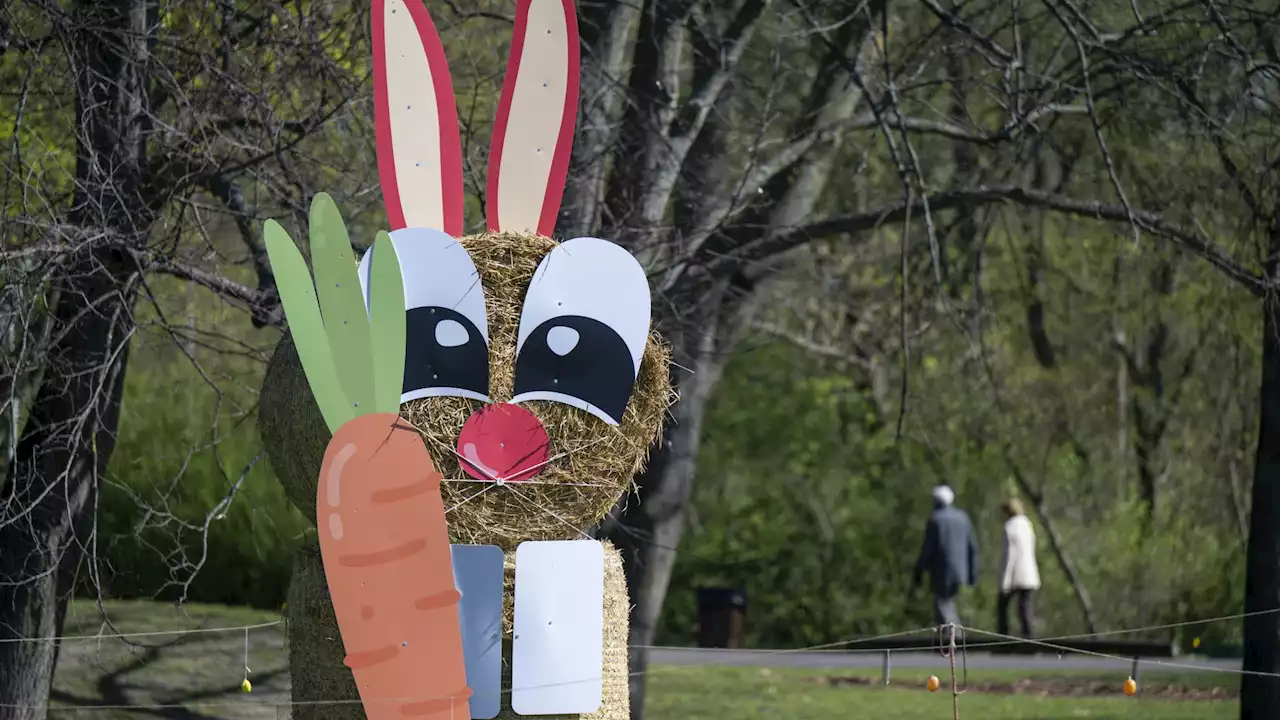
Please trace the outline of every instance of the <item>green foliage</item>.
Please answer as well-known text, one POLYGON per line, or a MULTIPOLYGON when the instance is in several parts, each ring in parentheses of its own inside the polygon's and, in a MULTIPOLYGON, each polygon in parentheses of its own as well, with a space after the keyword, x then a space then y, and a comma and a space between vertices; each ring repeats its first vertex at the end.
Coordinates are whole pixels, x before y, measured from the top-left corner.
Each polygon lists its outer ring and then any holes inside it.
MULTIPOLYGON (((139 308, 143 329, 132 339, 118 446, 101 489, 97 533, 98 574, 108 596, 177 599, 278 608, 286 593, 293 552, 309 525, 289 504, 262 457, 254 415, 262 364, 260 355, 237 353, 225 342, 216 342, 215 328, 229 336, 271 344, 276 332, 252 330, 247 318, 235 307, 209 307, 210 295, 173 281, 159 280, 151 285, 167 309, 168 331, 150 307, 139 308), (172 324, 184 306, 191 323, 207 329, 205 334, 172 324)), ((82 592, 93 592, 93 577, 85 577, 82 592)))
MULTIPOLYGON (((287 500, 263 458, 256 425, 256 398, 266 355, 251 346, 271 350, 278 336, 273 330, 253 330, 243 312, 227 306, 205 307, 212 295, 161 277, 150 284, 162 314, 151 304, 138 309, 142 330, 133 339, 118 444, 101 495, 98 538, 102 588, 113 597, 152 597, 276 608, 285 598, 294 550, 312 528, 287 500), (175 326, 175 318, 186 315, 187 327, 175 326)), ((366 407, 375 412, 398 407, 403 368, 404 318, 400 268, 388 235, 379 233, 374 273, 373 320, 366 316, 349 243, 345 253, 331 252, 341 244, 314 242, 315 256, 326 269, 324 276, 352 286, 344 304, 325 306, 339 314, 355 300, 355 318, 366 320, 365 342, 379 360, 394 356, 395 362, 372 362, 365 375, 380 392, 366 407)), ((308 334, 322 352, 310 355, 309 379, 319 357, 345 412, 346 408, 310 273, 296 246, 279 225, 269 220, 265 236, 296 339, 308 334)), ((312 222, 312 228, 324 234, 331 218, 312 222)), ((88 576, 81 592, 93 592, 94 576, 88 576)))
POLYGON ((849 377, 822 372, 819 366, 783 345, 771 344, 741 353, 731 363, 710 411, 695 500, 696 521, 674 575, 662 626, 666 642, 688 641, 696 625, 695 586, 724 585, 746 589, 749 596, 749 640, 755 645, 812 645, 889 626, 899 627, 900 618, 921 614, 908 596, 909 572, 922 525, 918 518, 928 505, 927 483, 921 478, 895 477, 895 449, 876 428, 873 413, 849 377))
MULTIPOLYGON (((664 642, 688 643, 696 628, 695 588, 714 584, 743 588, 749 594, 748 640, 762 646, 806 646, 931 623, 928 597, 912 593, 907 582, 929 510, 929 486, 947 482, 975 522, 982 552, 980 586, 961 599, 962 619, 977 627, 992 627, 1004 519, 999 503, 1011 494, 1023 498, 1037 531, 1043 588, 1037 600, 1042 633, 1085 632, 1083 608, 1065 568, 1073 568, 1100 630, 1151 626, 1239 613, 1243 591, 1244 506, 1256 435, 1258 306, 1213 271, 1151 241, 1140 245, 1086 221, 1045 218, 1041 224, 1013 211, 986 242, 981 279, 983 306, 936 298, 940 290, 928 274, 909 287, 905 316, 898 301, 902 288, 893 268, 870 263, 841 241, 814 245, 771 290, 786 309, 768 320, 840 347, 862 329, 843 329, 841 319, 854 314, 880 338, 872 353, 838 362, 805 343, 775 342, 742 350, 729 364, 706 421, 694 505, 661 628, 664 642), (1054 358, 1046 364, 1038 355, 1028 328, 1028 305, 1038 300, 1054 358), (1026 285, 1026 268, 1032 261, 1043 267, 1036 288, 1026 285), (923 328, 901 348, 898 323, 923 328), (857 302, 840 302, 830 288, 849 287, 857 302)), ((1238 621, 1195 628, 1203 643, 1227 644, 1239 639, 1238 621)), ((866 254, 896 253, 898 234, 888 229, 869 242, 866 254)), ((864 352, 871 343, 860 334, 850 345, 864 352)))
MULTIPOLYGON (((981 540, 980 585, 962 595, 962 618, 976 627, 993 628, 1002 525, 1001 500, 1016 492, 1003 457, 987 444, 948 439, 963 431, 966 417, 959 411, 931 441, 893 440, 893 425, 884 425, 848 374, 836 374, 794 348, 775 343, 745 351, 731 361, 708 418, 692 515, 664 610, 660 642, 684 644, 697 634, 696 588, 727 585, 748 592, 747 642, 760 647, 808 647, 852 637, 922 626, 932 622, 930 601, 924 591, 912 591, 909 580, 930 506, 929 488, 944 481, 957 489, 958 503, 971 514, 981 540)), ((1104 628, 1140 627, 1227 614, 1240 605, 1244 561, 1238 538, 1169 501, 1146 528, 1136 520, 1143 513, 1136 499, 1081 496, 1072 501, 1055 491, 1050 513, 1104 628)), ((1034 515, 1044 587, 1037 602, 1044 633, 1081 632, 1081 612, 1038 516, 1034 515)), ((1218 624, 1198 630, 1203 641, 1227 642, 1238 636, 1238 623, 1218 624)), ((1078 458, 1069 453, 1054 453, 1055 474, 1079 476, 1078 458)), ((961 404, 936 398, 930 403, 961 404)))

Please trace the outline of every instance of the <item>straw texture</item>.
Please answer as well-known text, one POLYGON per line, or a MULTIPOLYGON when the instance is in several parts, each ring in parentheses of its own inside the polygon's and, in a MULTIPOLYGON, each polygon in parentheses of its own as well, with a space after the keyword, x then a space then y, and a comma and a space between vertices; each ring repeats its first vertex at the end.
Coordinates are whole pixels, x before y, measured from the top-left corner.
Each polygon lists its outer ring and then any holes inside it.
MULTIPOLYGON (((424 398, 404 404, 400 414, 421 431, 435 465, 446 480, 442 487, 453 542, 494 544, 507 551, 526 540, 579 539, 582 530, 600 521, 631 486, 634 476, 642 471, 674 397, 669 376, 670 351, 656 332, 650 338, 628 406, 619 426, 611 426, 582 411, 560 403, 535 400, 524 405, 541 420, 550 438, 549 463, 533 480, 499 487, 474 482, 461 470, 456 454, 457 437, 466 420, 482 403, 456 396, 424 398)), ((269 365, 260 398, 260 428, 269 459, 291 501, 314 523, 317 478, 329 435, 310 392, 295 350, 288 336, 282 340, 269 365)), ((524 296, 540 260, 556 243, 548 238, 510 234, 484 234, 461 239, 476 264, 484 290, 490 341, 490 398, 500 403, 512 396, 516 339, 524 296)))

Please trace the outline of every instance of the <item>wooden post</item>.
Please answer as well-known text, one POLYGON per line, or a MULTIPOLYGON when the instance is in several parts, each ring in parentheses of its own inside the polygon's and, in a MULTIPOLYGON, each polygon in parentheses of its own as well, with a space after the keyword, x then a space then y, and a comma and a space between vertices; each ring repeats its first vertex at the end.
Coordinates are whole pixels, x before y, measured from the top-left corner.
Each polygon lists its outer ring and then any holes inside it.
POLYGON ((1139 658, 1135 656, 1132 660, 1131 677, 1135 683, 1139 683, 1139 658))
POLYGON ((949 652, 951 675, 951 682, 953 697, 953 720, 959 720, 959 715, 958 698, 959 696, 956 673, 956 628, 954 624, 949 624, 949 652))

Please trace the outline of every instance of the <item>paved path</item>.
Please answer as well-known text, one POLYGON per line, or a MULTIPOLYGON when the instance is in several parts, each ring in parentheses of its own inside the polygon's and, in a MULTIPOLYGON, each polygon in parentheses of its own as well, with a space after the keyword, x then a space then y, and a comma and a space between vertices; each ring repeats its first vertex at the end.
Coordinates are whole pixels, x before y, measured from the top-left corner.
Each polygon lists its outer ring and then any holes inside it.
MULTIPOLYGON (((881 652, 861 652, 855 653, 728 650, 685 648, 658 648, 651 651, 650 662, 675 665, 734 665, 805 668, 880 668, 883 661, 881 652)), ((997 655, 974 652, 968 654, 969 669, 1000 670, 1097 670, 1128 669, 1132 661, 1101 658, 1070 654, 1059 657, 1055 655, 997 655)), ((1159 671, 1163 662, 1165 669, 1185 671, 1191 669, 1237 671, 1242 667, 1239 659, 1180 658, 1169 660, 1144 660, 1139 667, 1146 671, 1159 671)), ((934 651, 908 652, 894 652, 891 657, 893 667, 914 668, 943 668, 949 662, 934 651)))

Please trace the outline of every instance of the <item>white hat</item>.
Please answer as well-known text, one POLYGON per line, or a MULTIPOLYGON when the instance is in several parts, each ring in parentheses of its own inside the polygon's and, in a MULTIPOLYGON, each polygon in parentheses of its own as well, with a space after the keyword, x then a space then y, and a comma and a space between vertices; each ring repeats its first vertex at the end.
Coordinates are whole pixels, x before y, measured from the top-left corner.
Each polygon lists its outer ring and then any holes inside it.
POLYGON ((932 496, 934 500, 943 506, 950 506, 954 500, 954 492, 946 485, 939 485, 933 489, 932 496))

